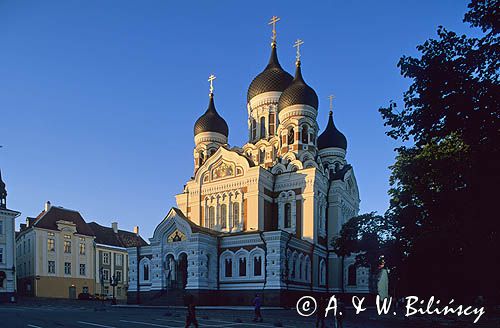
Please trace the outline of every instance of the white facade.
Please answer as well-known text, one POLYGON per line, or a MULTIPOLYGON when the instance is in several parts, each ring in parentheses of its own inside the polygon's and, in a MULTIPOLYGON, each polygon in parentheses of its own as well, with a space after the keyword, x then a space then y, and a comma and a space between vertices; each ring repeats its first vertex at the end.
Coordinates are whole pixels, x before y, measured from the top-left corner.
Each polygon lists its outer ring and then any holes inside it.
POLYGON ((16 284, 16 275, 15 270, 16 266, 15 243, 15 218, 19 216, 19 212, 10 210, 5 208, 0 208, 0 298, 4 298, 15 293, 17 289, 16 284))

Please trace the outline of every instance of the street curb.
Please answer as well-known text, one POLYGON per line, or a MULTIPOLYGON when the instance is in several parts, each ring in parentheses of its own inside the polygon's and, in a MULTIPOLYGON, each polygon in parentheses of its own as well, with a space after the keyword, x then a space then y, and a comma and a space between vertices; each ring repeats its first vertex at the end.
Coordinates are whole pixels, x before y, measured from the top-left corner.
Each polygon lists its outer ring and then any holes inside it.
MULTIPOLYGON (((196 310, 223 310, 246 311, 254 311, 254 307, 236 306, 231 307, 225 306, 196 306, 196 310)), ((186 309, 186 306, 162 306, 140 305, 112 305, 112 308, 130 308, 153 309, 186 309)), ((262 307, 261 310, 285 310, 285 308, 281 307, 262 307)))

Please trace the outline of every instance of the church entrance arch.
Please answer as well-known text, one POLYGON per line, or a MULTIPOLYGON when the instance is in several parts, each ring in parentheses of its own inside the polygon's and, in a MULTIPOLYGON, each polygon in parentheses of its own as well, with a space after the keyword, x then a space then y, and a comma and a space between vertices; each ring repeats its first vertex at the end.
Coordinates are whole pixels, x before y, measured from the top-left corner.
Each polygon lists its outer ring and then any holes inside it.
POLYGON ((177 279, 176 279, 178 283, 178 288, 185 289, 187 282, 187 278, 188 276, 187 271, 188 263, 187 258, 187 254, 183 252, 179 254, 178 261, 177 279))

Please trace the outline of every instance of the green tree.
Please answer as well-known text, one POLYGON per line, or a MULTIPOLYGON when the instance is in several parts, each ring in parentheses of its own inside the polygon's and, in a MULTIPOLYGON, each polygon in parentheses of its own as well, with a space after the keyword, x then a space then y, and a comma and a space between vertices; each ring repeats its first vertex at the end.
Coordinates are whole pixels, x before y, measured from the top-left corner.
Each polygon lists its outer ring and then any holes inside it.
POLYGON ((413 145, 398 147, 396 162, 391 168, 390 208, 384 216, 397 227, 395 235, 401 249, 399 262, 401 277, 406 279, 407 292, 413 293, 441 295, 485 295, 499 292, 499 273, 491 267, 499 263, 498 244, 498 214, 494 204, 498 197, 497 187, 500 183, 500 121, 499 98, 500 92, 499 73, 500 57, 498 0, 473 0, 463 20, 473 27, 479 27, 482 32, 480 37, 460 36, 442 27, 437 28, 438 38, 428 40, 417 48, 421 54, 419 58, 403 56, 398 64, 404 77, 412 80, 412 84, 404 94, 404 108, 399 112, 394 101, 380 110, 390 137, 413 145))

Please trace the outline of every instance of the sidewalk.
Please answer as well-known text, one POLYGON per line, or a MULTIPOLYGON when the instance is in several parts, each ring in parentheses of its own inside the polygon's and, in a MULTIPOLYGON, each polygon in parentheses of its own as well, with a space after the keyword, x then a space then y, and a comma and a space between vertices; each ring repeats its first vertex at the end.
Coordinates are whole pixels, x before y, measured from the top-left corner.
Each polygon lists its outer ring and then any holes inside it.
MULTIPOLYGON (((254 306, 196 306, 196 310, 224 310, 245 311, 254 311, 254 306)), ((112 305, 113 308, 133 308, 156 309, 186 309, 186 306, 160 306, 142 305, 132 304, 122 305, 112 305)), ((261 310, 287 310, 286 308, 280 307, 262 307, 261 310)))

